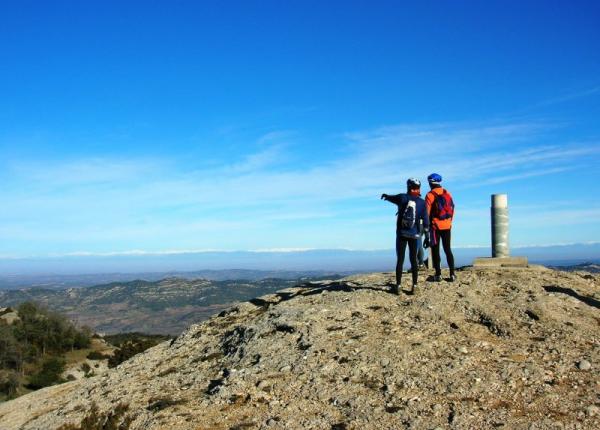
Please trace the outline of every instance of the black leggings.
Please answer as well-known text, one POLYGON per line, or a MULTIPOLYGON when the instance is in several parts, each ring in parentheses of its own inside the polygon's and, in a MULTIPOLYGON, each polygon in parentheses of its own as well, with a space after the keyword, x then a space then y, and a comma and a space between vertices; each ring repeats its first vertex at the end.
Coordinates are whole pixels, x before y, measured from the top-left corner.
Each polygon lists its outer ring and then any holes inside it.
POLYGON ((400 236, 397 236, 396 241, 397 264, 396 267, 396 282, 399 286, 401 282, 403 265, 404 261, 406 247, 408 243, 409 251, 409 256, 411 264, 412 278, 413 284, 417 284, 418 276, 417 251, 417 239, 413 239, 400 236))
POLYGON ((454 258, 451 249, 451 230, 449 229, 447 230, 436 230, 432 232, 436 235, 436 241, 431 246, 433 262, 433 267, 434 265, 436 275, 441 275, 440 241, 442 244, 443 248, 451 275, 454 274, 455 269, 454 264, 454 258))

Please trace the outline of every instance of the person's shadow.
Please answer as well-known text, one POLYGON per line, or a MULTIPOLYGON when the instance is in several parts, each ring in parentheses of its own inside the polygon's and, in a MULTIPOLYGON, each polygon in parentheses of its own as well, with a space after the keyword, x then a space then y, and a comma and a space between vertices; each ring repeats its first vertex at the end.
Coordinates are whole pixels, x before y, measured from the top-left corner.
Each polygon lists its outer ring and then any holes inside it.
MULTIPOLYGON (((434 275, 429 275, 426 279, 427 282, 436 282, 435 279, 434 275)), ((441 279, 444 281, 449 282, 453 282, 451 278, 450 277, 446 277, 441 279)), ((437 283, 441 282, 442 281, 437 281, 437 283)))

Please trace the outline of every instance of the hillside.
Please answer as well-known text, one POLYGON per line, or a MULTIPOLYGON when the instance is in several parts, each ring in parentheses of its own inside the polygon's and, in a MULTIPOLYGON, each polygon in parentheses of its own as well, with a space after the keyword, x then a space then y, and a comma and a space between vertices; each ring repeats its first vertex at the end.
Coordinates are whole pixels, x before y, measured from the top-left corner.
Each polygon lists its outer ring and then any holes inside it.
POLYGON ((5 306, 13 306, 26 301, 38 302, 53 310, 63 313, 78 323, 101 333, 138 332, 165 334, 179 334, 190 325, 204 320, 237 302, 244 301, 257 296, 274 292, 280 289, 295 285, 299 281, 288 279, 263 279, 255 281, 212 281, 201 279, 190 280, 179 278, 168 278, 157 282, 143 281, 118 282, 90 287, 59 289, 32 288, 0 291, 0 305, 5 306))
POLYGON ((578 272, 560 272, 537 267, 523 270, 486 271, 471 269, 460 271, 458 283, 424 283, 414 296, 387 294, 391 274, 358 275, 339 281, 311 283, 237 305, 203 323, 194 325, 173 341, 160 344, 100 376, 47 388, 0 405, 0 427, 4 430, 109 428, 132 429, 363 429, 504 428, 509 429, 600 428, 600 275, 578 272))
POLYGON ((558 266, 554 269, 572 272, 575 271, 583 271, 593 273, 600 273, 600 264, 592 262, 586 262, 578 264, 563 266, 558 266))

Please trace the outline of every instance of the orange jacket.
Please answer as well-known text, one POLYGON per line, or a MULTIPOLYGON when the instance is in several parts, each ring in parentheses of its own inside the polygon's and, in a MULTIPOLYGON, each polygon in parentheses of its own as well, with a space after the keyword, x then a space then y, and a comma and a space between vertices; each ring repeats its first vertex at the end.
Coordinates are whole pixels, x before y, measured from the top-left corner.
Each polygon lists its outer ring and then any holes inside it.
MULTIPOLYGON (((441 195, 444 190, 442 187, 432 189, 430 192, 428 192, 425 199, 427 212, 430 218, 430 223, 432 227, 438 230, 447 230, 451 229, 452 225, 452 220, 451 218, 443 220, 436 218, 431 218, 431 206, 433 203, 435 198, 434 194, 441 195)), ((449 192, 446 190, 447 194, 449 192)))

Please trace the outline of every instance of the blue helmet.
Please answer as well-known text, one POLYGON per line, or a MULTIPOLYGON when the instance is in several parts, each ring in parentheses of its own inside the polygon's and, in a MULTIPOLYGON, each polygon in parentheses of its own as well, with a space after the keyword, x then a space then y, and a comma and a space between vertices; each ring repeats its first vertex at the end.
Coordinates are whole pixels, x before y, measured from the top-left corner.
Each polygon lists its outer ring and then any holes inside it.
POLYGON ((440 184, 442 180, 442 176, 436 173, 433 173, 429 175, 427 179, 428 179, 429 184, 438 185, 440 184))

